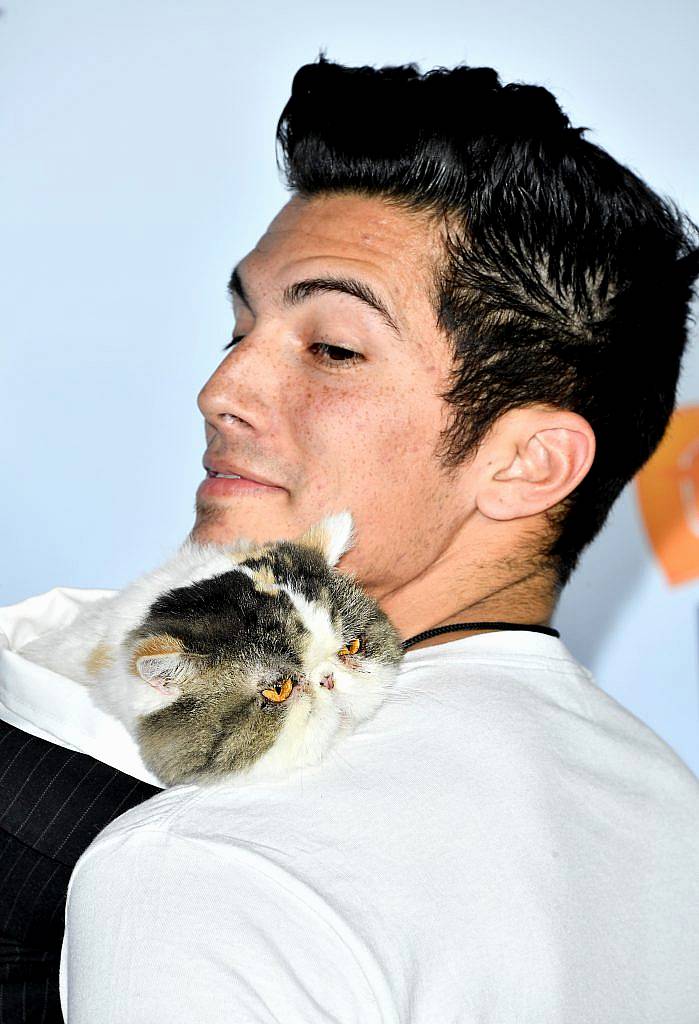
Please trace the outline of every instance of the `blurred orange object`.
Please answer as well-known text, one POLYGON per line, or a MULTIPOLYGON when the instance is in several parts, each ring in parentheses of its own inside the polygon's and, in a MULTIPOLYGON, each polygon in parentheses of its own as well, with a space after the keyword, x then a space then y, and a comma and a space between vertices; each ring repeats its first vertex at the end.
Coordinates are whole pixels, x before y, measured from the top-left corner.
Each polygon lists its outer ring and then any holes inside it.
POLYGON ((635 480, 641 516, 655 554, 669 583, 675 585, 691 580, 699 576, 699 406, 687 406, 676 409, 663 440, 649 461, 636 475, 635 480))

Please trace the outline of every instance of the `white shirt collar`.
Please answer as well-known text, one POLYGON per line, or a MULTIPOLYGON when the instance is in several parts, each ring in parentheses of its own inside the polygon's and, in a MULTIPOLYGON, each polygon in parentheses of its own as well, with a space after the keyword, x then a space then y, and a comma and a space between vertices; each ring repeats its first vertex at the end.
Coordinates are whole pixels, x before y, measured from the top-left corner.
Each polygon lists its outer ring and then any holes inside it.
POLYGON ((129 775, 161 788, 163 784, 147 769, 141 758, 136 742, 125 727, 94 704, 86 687, 75 681, 29 661, 16 652, 22 646, 48 630, 68 624, 84 604, 112 594, 116 591, 57 587, 45 593, 0 609, 0 719, 40 738, 89 755, 129 775))

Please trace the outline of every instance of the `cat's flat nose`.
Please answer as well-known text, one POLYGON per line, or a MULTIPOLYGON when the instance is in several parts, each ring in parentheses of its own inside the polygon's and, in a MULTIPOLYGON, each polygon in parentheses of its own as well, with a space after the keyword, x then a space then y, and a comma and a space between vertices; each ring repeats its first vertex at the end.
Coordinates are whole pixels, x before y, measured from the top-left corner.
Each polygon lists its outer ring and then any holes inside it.
POLYGON ((320 680, 320 685, 325 687, 330 690, 330 689, 334 688, 334 678, 332 674, 328 674, 320 680))

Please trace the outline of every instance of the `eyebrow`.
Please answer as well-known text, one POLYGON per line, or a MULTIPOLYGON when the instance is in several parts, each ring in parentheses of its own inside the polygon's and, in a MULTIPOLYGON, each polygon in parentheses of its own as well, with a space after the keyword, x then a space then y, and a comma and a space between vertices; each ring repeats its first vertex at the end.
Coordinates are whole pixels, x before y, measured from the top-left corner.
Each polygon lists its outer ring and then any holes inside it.
MULTIPOLYGON (((282 293, 282 306, 292 307, 318 294, 331 292, 347 294, 358 299, 381 316, 385 324, 400 338, 400 331, 388 307, 367 282, 355 278, 343 277, 325 276, 301 280, 287 286, 282 293)), ((231 275, 228 285, 228 290, 231 297, 238 296, 248 308, 252 308, 239 273, 237 265, 231 275)))

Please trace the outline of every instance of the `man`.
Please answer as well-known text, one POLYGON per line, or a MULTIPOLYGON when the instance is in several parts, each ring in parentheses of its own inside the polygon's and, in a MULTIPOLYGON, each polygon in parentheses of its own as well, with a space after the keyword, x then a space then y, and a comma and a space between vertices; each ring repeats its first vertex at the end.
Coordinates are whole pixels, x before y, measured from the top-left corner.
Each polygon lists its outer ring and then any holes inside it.
POLYGON ((547 624, 581 551, 600 529, 616 496, 656 448, 672 411, 697 260, 693 224, 570 126, 550 93, 533 86, 502 86, 492 69, 345 68, 322 59, 299 70, 277 130, 292 196, 230 278, 236 328, 226 357, 198 396, 205 423, 207 476, 198 489, 193 536, 199 540, 293 538, 330 511, 352 510, 358 542, 339 562, 375 596, 409 644, 392 699, 319 766, 274 784, 175 787, 130 810, 102 831, 71 875, 60 992, 69 1022, 299 1021, 672 1022, 695 1024, 699 1014, 699 782, 663 741, 602 691, 547 624), (232 473, 261 483, 257 488, 228 478, 232 473))

